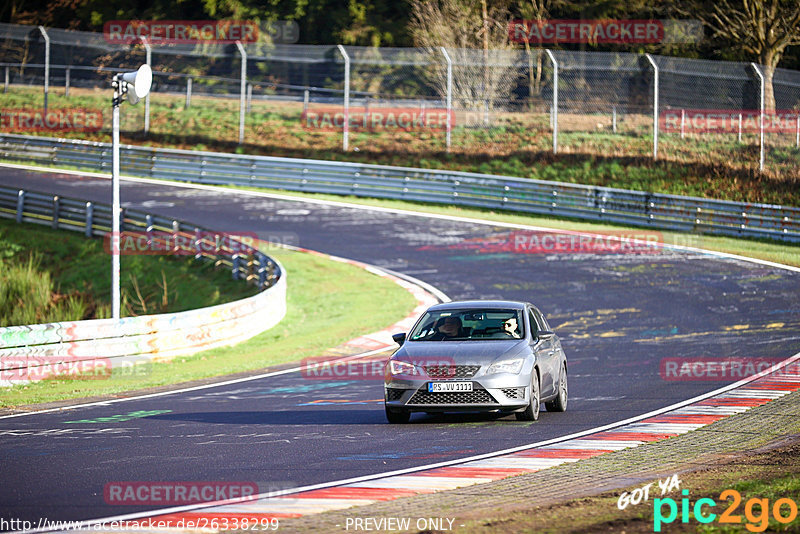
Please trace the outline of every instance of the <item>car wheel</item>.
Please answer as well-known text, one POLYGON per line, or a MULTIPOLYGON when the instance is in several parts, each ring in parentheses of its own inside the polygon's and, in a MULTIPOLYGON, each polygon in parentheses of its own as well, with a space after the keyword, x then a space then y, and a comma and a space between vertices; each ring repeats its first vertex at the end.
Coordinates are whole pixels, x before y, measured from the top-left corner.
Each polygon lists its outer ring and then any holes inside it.
POLYGON ((556 398, 544 404, 548 412, 565 412, 567 408, 568 395, 567 374, 566 365, 562 365, 562 367, 559 379, 558 390, 558 394, 556 398))
POLYGON ((540 389, 538 372, 535 369, 532 374, 531 385, 531 392, 529 405, 524 411, 515 413, 516 419, 522 421, 534 421, 538 420, 540 409, 540 389))
POLYGON ((386 407, 385 410, 387 419, 389 423, 394 424, 404 424, 409 422, 410 418, 410 412, 406 410, 393 411, 386 407))

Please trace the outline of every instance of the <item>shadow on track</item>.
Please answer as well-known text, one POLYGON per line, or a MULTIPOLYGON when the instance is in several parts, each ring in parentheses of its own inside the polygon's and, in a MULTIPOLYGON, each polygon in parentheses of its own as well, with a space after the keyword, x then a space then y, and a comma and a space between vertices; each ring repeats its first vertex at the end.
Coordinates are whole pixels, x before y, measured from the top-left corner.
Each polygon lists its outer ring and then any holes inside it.
MULTIPOLYGON (((152 420, 177 421, 186 421, 207 424, 250 425, 388 425, 382 405, 379 409, 329 409, 278 411, 234 411, 178 413, 161 414, 147 417, 152 420)), ((435 424, 509 422, 519 424, 512 415, 492 413, 438 414, 420 414, 412 414, 411 424, 435 424)))

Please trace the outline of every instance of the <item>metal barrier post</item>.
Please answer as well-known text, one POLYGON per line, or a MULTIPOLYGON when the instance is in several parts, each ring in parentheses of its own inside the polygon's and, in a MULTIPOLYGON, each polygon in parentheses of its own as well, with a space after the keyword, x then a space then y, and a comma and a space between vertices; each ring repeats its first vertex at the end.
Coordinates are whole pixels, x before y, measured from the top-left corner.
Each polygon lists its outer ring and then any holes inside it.
POLYGON ((246 101, 246 112, 249 113, 251 112, 252 102, 252 91, 253 85, 249 83, 247 84, 246 101))
POLYGON ((21 223, 23 219, 24 210, 25 194, 26 194, 24 190, 20 190, 18 194, 17 202, 16 221, 17 223, 21 223))
POLYGON ((309 104, 309 90, 305 88, 304 92, 303 101, 303 117, 307 117, 308 110, 309 104))
POLYGON ((452 61, 447 51, 444 47, 440 47, 447 64, 446 100, 446 110, 447 114, 446 123, 446 147, 449 152, 451 146, 452 114, 452 61))
MULTIPOLYGON (((150 92, 149 90, 145 98, 144 117, 144 133, 146 136, 149 132, 150 124, 150 92)), ((145 47, 146 53, 146 64, 151 68, 151 48, 146 38, 142 38, 143 43, 145 47)))
POLYGON ((764 124, 765 100, 765 82, 763 74, 757 64, 751 63, 753 69, 757 75, 760 81, 759 113, 760 117, 759 123, 760 139, 759 171, 764 171, 765 153, 764 143, 765 139, 764 124))
POLYGON ((70 74, 71 70, 69 66, 67 66, 65 70, 65 98, 69 98, 70 80, 70 74))
POLYGON ((239 131, 239 144, 244 144, 245 115, 245 108, 246 88, 247 54, 244 47, 240 41, 237 41, 236 44, 241 56, 240 92, 239 131))
POLYGON ((9 70, 9 66, 5 66, 5 76, 4 89, 4 93, 8 92, 9 82, 9 70))
POLYGON ((658 106, 659 92, 659 70, 657 65, 650 54, 644 54, 653 68, 654 74, 653 82, 654 86, 653 91, 653 127, 654 131, 653 142, 653 159, 657 161, 658 153, 658 136, 659 132, 658 117, 658 112, 659 104, 658 106))
POLYGON ((58 228, 58 223, 60 215, 60 201, 59 196, 55 195, 53 198, 53 206, 52 223, 51 225, 52 229, 57 230, 58 228))
POLYGON ((551 116, 553 125, 553 153, 557 155, 558 145, 558 64, 551 50, 547 49, 545 51, 553 66, 553 98, 552 107, 553 111, 551 116))
POLYGON ((347 151, 349 143, 349 100, 350 78, 350 58, 343 46, 340 43, 337 47, 344 59, 345 64, 344 83, 344 106, 343 129, 343 151, 347 151))
POLYGON ((238 277, 238 273, 240 266, 240 257, 237 253, 232 256, 232 279, 237 280, 239 276, 238 277))
POLYGON ((45 55, 44 78, 44 114, 47 115, 48 105, 49 83, 50 52, 50 40, 48 34, 43 26, 39 26, 39 29, 45 41, 45 55))
POLYGON ((187 80, 186 92, 185 109, 187 109, 191 106, 192 88, 192 81, 193 81, 191 77, 190 76, 187 80))
POLYGON ((91 238, 93 234, 93 202, 86 202, 85 206, 86 210, 85 221, 85 235, 87 238, 91 238))
POLYGON ((800 148, 800 115, 799 113, 797 117, 796 136, 796 148, 800 148))

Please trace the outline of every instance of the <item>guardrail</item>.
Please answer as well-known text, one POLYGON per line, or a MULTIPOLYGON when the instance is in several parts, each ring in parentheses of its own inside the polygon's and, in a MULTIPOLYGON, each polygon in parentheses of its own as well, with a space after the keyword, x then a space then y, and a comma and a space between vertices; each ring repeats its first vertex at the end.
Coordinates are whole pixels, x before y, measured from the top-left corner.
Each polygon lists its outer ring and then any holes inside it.
MULTIPOLYGON (((51 376, 56 372, 110 372, 114 368, 167 359, 245 340, 277 324, 286 313, 286 277, 277 261, 246 244, 193 226, 190 233, 182 230, 180 222, 134 210, 123 210, 121 231, 146 239, 148 235, 161 242, 156 245, 161 251, 165 245, 173 247, 172 253, 190 254, 196 258, 230 270, 233 278, 256 284, 262 291, 257 295, 226 304, 182 312, 122 318, 64 322, 0 328, 0 386, 8 386, 51 376)), ((4 187, 0 187, 0 217, 82 232, 87 236, 109 236, 111 231, 111 209, 108 205, 4 187)))
MULTIPOLYGON (((251 156, 123 145, 119 148, 121 173, 132 176, 202 183, 261 187, 285 190, 406 200, 523 212, 670 230, 800 242, 800 208, 763 204, 725 201, 485 174, 262 156, 251 156)), ((4 134, 0 138, 0 159, 68 167, 97 172, 111 172, 111 145, 106 143, 4 134)))

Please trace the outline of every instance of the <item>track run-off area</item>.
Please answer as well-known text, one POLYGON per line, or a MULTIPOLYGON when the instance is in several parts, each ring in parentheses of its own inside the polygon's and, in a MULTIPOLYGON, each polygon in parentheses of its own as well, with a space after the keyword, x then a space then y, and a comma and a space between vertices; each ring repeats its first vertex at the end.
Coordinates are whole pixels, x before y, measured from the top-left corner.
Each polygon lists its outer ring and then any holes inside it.
MULTIPOLYGON (((710 392, 743 377, 733 374, 692 381, 669 372, 682 361, 727 359, 778 362, 797 353, 800 346, 800 271, 772 264, 698 251, 663 248, 619 252, 544 252, 528 244, 552 238, 556 231, 318 200, 304 200, 277 194, 125 178, 121 184, 121 204, 227 233, 254 233, 260 238, 364 262, 417 278, 454 299, 520 299, 538 305, 560 337, 569 363, 570 404, 567 413, 543 413, 535 424, 490 415, 432 416, 415 414, 410 425, 388 425, 384 417, 382 380, 308 379, 299 372, 276 374, 242 382, 59 411, 0 418, 0 449, 3 453, 0 500, 4 515, 22 520, 86 520, 155 511, 157 506, 108 504, 104 489, 116 481, 210 481, 254 484, 262 494, 452 461, 558 438, 631 418, 710 392)), ((108 204, 111 197, 111 181, 101 177, 0 167, 0 184, 108 204)))

